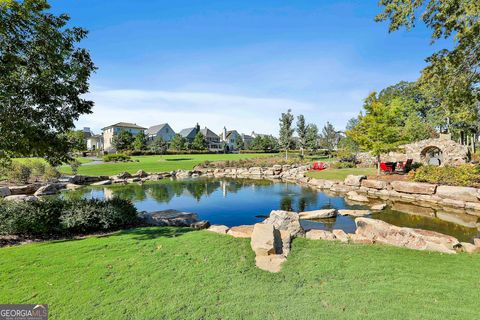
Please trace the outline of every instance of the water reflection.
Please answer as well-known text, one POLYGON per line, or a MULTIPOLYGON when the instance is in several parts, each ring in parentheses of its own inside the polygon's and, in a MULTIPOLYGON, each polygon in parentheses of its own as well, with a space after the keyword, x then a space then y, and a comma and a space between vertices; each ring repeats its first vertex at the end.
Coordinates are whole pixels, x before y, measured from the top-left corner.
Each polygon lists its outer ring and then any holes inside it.
MULTIPOLYGON (((206 219, 215 224, 224 224, 230 226, 260 222, 273 210, 304 211, 329 208, 344 209, 362 209, 366 206, 346 202, 342 196, 320 192, 312 189, 294 184, 276 182, 265 180, 233 179, 218 180, 214 179, 194 179, 190 180, 164 180, 142 184, 115 185, 102 187, 89 187, 63 193, 64 198, 106 198, 119 197, 132 201, 140 211, 155 211, 169 209, 174 209, 198 213, 201 219, 206 219)), ((380 219, 395 225, 427 229, 452 235, 463 241, 470 241, 479 234, 478 229, 478 218, 464 213, 455 213, 423 207, 409 203, 394 203, 389 207, 380 213, 371 214, 373 218, 380 219)), ((317 228, 329 230, 342 229, 348 232, 354 232, 356 227, 353 218, 346 216, 339 216, 332 219, 324 219, 320 221, 302 221, 302 225, 306 228, 317 228)))

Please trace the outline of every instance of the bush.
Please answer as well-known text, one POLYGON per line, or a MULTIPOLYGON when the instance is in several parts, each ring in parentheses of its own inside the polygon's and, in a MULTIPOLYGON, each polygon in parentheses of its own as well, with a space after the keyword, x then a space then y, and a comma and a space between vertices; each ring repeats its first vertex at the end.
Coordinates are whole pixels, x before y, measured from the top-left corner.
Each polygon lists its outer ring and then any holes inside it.
POLYGON ((357 167, 356 166, 355 162, 341 161, 342 162, 338 161, 339 162, 333 162, 331 165, 333 168, 338 169, 353 168, 357 167))
POLYGON ((7 172, 7 176, 10 181, 18 183, 25 184, 29 181, 32 173, 32 169, 30 167, 27 163, 15 162, 13 162, 7 172))
POLYGON ((120 154, 108 154, 104 156, 103 157, 103 161, 106 162, 124 162, 131 161, 131 157, 125 154, 118 153, 120 154))
POLYGON ((116 198, 110 200, 86 199, 74 199, 70 200, 56 199, 28 202, 0 201, 0 234, 35 236, 72 235, 90 232, 116 230, 135 225, 138 221, 136 209, 130 201, 116 198))
POLYGON ((449 166, 440 167, 428 165, 420 167, 410 174, 410 179, 414 181, 448 185, 471 186, 478 186, 480 183, 480 167, 476 165, 466 164, 455 167, 449 166))

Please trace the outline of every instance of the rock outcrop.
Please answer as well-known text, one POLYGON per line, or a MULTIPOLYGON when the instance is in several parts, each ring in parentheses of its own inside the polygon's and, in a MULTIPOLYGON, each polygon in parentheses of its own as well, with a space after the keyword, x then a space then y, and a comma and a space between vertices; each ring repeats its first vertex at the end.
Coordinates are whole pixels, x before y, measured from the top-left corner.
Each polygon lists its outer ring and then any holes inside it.
POLYGON ((301 225, 300 225, 298 213, 294 212, 279 210, 275 210, 270 213, 269 217, 263 222, 265 223, 273 225, 275 229, 289 231, 292 237, 304 236, 305 232, 301 225))
POLYGON ((459 242, 456 238, 436 232, 427 230, 402 227, 399 227, 392 225, 380 220, 365 218, 358 218, 355 220, 357 227, 355 234, 372 240, 373 242, 408 248, 418 250, 436 251, 446 253, 456 253, 455 246, 459 245, 459 242))
POLYGON ((318 210, 300 212, 298 215, 300 220, 310 220, 317 219, 332 218, 336 216, 337 214, 337 210, 335 209, 322 209, 318 210))

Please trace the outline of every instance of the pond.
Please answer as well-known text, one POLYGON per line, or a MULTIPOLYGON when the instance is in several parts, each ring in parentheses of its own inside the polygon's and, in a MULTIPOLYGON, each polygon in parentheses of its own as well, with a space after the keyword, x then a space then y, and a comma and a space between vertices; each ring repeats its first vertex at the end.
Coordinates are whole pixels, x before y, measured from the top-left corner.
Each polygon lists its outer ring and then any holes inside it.
MULTIPOLYGON (((130 200, 134 203, 138 210, 150 212, 171 209, 197 213, 201 219, 210 221, 211 224, 223 224, 229 226, 252 224, 263 221, 272 210, 304 211, 331 208, 342 209, 365 209, 369 207, 349 203, 341 196, 331 195, 306 187, 290 183, 261 180, 237 179, 211 179, 202 178, 183 180, 163 180, 141 184, 116 185, 97 187, 90 186, 73 191, 63 192, 61 196, 67 198, 92 198, 107 199, 115 196, 130 200)), ((403 203, 393 203, 383 211, 370 214, 372 218, 383 220, 394 225, 426 229, 436 231, 457 237, 461 241, 467 241, 472 242, 474 238, 479 236, 476 217, 458 213, 438 212, 430 208, 425 208, 403 203)), ((307 229, 323 229, 327 230, 342 229, 346 232, 353 233, 356 227, 353 217, 345 216, 337 216, 336 218, 311 221, 302 221, 303 227, 307 229)))

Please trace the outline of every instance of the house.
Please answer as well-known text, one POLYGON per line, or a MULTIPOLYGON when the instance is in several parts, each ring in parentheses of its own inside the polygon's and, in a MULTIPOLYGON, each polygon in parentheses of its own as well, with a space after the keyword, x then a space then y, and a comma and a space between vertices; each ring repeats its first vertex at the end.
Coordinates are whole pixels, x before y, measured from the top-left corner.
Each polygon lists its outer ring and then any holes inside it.
POLYGON ((244 147, 245 149, 249 149, 252 141, 253 141, 254 137, 250 135, 244 134, 242 132, 241 136, 244 142, 244 147))
POLYGON ((97 135, 92 135, 86 139, 87 150, 93 151, 98 150, 103 150, 103 135, 99 134, 97 135))
POLYGON ((186 139, 187 142, 189 143, 193 142, 194 139, 197 134, 200 130, 200 128, 198 124, 195 127, 189 128, 184 129, 179 132, 179 135, 186 139))
POLYGON ((200 130, 200 131, 203 135, 207 145, 207 148, 211 151, 223 151, 223 145, 220 140, 220 137, 212 131, 206 127, 205 128, 200 130))
POLYGON ((227 131, 226 127, 224 127, 223 132, 219 135, 220 137, 220 141, 224 144, 226 151, 232 151, 237 149, 237 143, 241 136, 238 132, 239 131, 233 130, 227 131))
POLYGON ((172 129, 168 123, 164 123, 162 124, 156 125, 151 127, 146 130, 147 142, 148 143, 150 143, 159 137, 163 139, 163 141, 170 142, 176 134, 173 129, 172 129))
POLYGON ((109 152, 113 152, 116 150, 112 144, 114 136, 122 131, 126 131, 130 132, 134 136, 138 134, 142 133, 147 129, 145 128, 133 123, 120 122, 115 124, 102 128, 103 133, 103 137, 104 151, 109 152))

